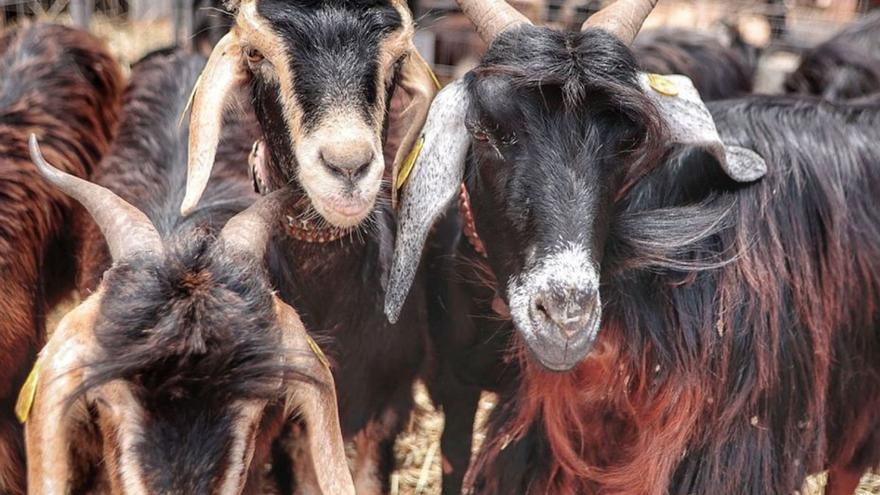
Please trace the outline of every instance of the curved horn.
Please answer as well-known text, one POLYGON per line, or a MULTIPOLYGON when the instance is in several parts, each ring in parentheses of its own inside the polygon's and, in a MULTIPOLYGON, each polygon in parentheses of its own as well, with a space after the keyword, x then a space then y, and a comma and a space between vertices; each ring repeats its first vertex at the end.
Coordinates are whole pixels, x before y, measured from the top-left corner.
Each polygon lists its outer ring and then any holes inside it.
POLYGON ((207 185, 211 172, 221 131, 224 110, 229 96, 242 81, 244 76, 239 59, 237 36, 231 32, 224 36, 214 49, 194 90, 193 104, 191 116, 188 155, 188 169, 186 191, 181 208, 181 215, 188 215, 196 206, 207 185))
POLYGON ((525 24, 532 25, 531 21, 504 0, 457 0, 458 4, 462 11, 473 23, 482 39, 487 43, 491 43, 497 35, 511 28, 525 24))
POLYGON ((100 229, 108 245, 113 261, 122 259, 134 253, 145 252, 163 253, 163 247, 160 235, 146 215, 108 189, 84 180, 57 169, 44 159, 35 134, 30 134, 29 145, 31 158, 42 176, 56 187, 82 204, 90 214, 100 229))
POLYGON ((616 0, 615 2, 596 13, 584 22, 582 31, 592 27, 604 30, 614 35, 627 45, 631 44, 640 30, 643 24, 659 0, 616 0))
POLYGON ((221 231, 219 238, 229 246, 238 251, 252 254, 259 259, 263 257, 272 231, 271 227, 278 217, 284 206, 290 204, 296 197, 291 187, 284 187, 258 199, 255 203, 229 220, 221 231))

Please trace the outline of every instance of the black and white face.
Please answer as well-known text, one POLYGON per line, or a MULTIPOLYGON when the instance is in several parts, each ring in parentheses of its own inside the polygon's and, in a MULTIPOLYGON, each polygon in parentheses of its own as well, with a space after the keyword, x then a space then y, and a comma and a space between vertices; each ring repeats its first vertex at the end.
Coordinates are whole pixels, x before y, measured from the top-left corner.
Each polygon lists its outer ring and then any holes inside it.
POLYGON ((469 107, 466 124, 471 139, 472 171, 469 185, 478 231, 489 253, 489 262, 506 293, 515 327, 534 356, 546 368, 558 371, 571 369, 587 355, 598 332, 602 314, 600 279, 603 252, 614 200, 631 149, 638 148, 645 127, 638 124, 636 69, 627 47, 601 32, 566 34, 530 26, 498 36, 480 66, 468 78, 469 107))
POLYGON ((251 78, 251 90, 258 116, 265 133, 273 164, 288 181, 296 181, 308 195, 316 211, 331 224, 341 227, 356 226, 370 214, 382 189, 385 170, 383 145, 388 105, 402 65, 412 46, 413 22, 406 6, 387 0, 360 1, 338 0, 320 2, 306 1, 257 0, 242 2, 238 9, 236 26, 241 54, 251 78))

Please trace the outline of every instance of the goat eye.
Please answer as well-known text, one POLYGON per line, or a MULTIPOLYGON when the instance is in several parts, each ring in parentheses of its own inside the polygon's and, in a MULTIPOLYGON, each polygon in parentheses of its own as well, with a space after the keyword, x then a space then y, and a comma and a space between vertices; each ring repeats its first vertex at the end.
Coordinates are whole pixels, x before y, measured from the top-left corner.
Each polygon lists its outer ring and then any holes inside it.
POLYGON ((478 141, 484 142, 488 142, 490 138, 489 139, 489 135, 483 130, 479 129, 478 130, 474 130, 472 133, 474 139, 478 141))
POLYGON ((478 141, 484 142, 488 142, 490 138, 484 127, 476 121, 468 119, 465 124, 467 129, 473 138, 478 141))
POLYGON ((264 55, 258 50, 254 48, 246 48, 245 55, 249 66, 253 67, 257 66, 265 60, 264 55))

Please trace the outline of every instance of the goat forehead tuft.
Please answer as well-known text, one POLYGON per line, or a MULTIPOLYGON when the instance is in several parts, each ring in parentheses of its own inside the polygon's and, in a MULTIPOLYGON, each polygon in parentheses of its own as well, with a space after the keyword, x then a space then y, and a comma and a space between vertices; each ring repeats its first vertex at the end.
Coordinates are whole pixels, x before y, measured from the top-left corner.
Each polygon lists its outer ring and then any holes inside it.
POLYGON ((583 105, 589 96, 598 92, 615 93, 628 93, 639 91, 636 77, 638 66, 630 50, 612 35, 599 30, 590 30, 578 33, 564 33, 547 28, 525 26, 502 33, 491 45, 478 68, 474 72, 471 87, 485 77, 498 76, 504 78, 514 88, 523 88, 541 90, 554 87, 561 89, 565 105, 574 109, 583 105))
POLYGON ((279 381, 284 376, 304 376, 285 364, 281 347, 281 331, 276 318, 273 293, 267 281, 260 261, 226 252, 223 246, 209 241, 202 243, 194 241, 184 248, 169 242, 166 259, 144 258, 129 260, 108 271, 103 282, 106 295, 101 302, 101 316, 94 332, 99 345, 98 357, 89 364, 89 378, 77 395, 114 380, 124 380, 133 384, 141 397, 159 403, 192 400, 222 404, 232 398, 270 399, 276 394, 279 381))
MULTIPOLYGON (((404 20, 399 11, 388 1, 355 1, 337 0, 322 1, 300 0, 295 1, 273 0, 261 0, 257 5, 257 12, 274 27, 279 34, 285 34, 294 31, 307 31, 316 27, 330 28, 342 26, 350 28, 354 27, 362 33, 382 33, 403 27, 404 20)), ((307 33, 320 37, 321 31, 307 33)))

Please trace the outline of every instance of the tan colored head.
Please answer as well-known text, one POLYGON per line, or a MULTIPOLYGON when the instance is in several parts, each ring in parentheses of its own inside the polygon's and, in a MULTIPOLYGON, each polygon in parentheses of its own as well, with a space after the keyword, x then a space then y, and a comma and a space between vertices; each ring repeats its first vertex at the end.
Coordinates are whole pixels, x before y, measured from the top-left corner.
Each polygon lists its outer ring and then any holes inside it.
POLYGON ((31 153, 43 176, 85 206, 106 238, 114 262, 95 293, 65 317, 41 354, 36 394, 27 424, 29 494, 79 493, 78 474, 99 471, 109 493, 143 495, 150 493, 238 495, 261 473, 269 449, 286 422, 299 415, 312 433, 307 440, 319 493, 354 495, 343 447, 332 375, 313 345, 295 311, 274 294, 261 263, 272 223, 281 207, 292 198, 289 188, 274 192, 228 221, 217 236, 205 235, 201 228, 185 229, 163 239, 146 216, 107 189, 59 171, 44 161, 32 136, 31 153))
POLYGON ((432 74, 411 43, 415 25, 405 3, 399 0, 373 0, 357 2, 338 0, 319 2, 268 0, 243 0, 232 4, 236 22, 231 32, 216 46, 195 94, 191 124, 189 178, 182 212, 186 214, 194 208, 207 182, 220 133, 223 110, 238 87, 245 87, 254 104, 270 153, 270 162, 288 182, 297 183, 308 195, 315 210, 334 226, 349 227, 359 224, 371 212, 382 187, 385 168, 382 143, 389 121, 406 129, 390 172, 395 173, 417 138, 435 90, 432 74), (388 115, 389 102, 395 88, 405 91, 411 102, 401 115, 388 115))

